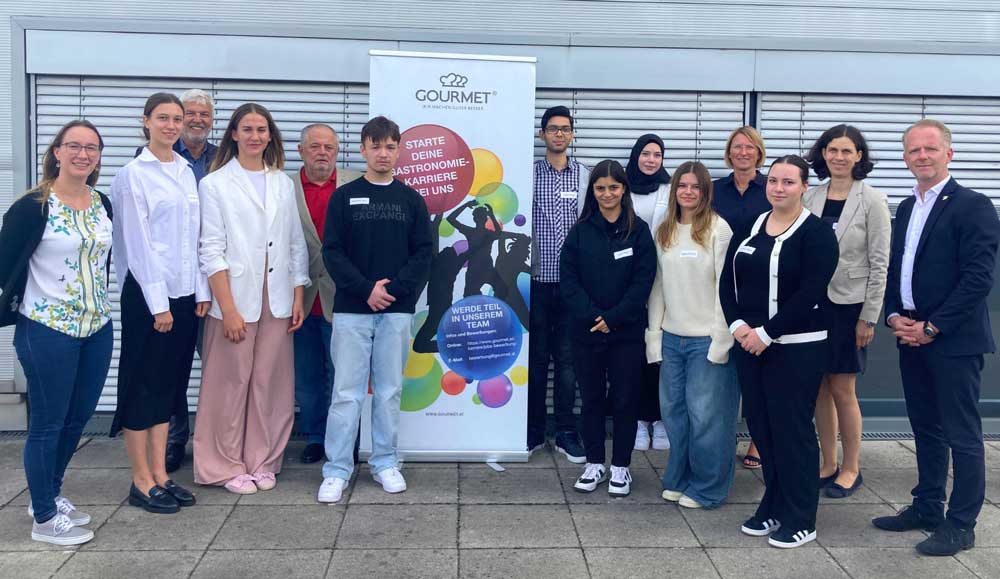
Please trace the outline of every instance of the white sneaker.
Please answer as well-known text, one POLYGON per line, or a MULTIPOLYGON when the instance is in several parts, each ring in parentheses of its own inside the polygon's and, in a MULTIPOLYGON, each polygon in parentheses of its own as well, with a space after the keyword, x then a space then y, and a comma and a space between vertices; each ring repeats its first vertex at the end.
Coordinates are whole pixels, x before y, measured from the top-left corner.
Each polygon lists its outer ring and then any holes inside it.
POLYGON ((344 479, 336 477, 326 477, 323 481, 319 489, 317 498, 318 502, 325 503, 335 503, 340 501, 344 491, 347 486, 348 481, 344 479))
POLYGON ((666 450, 670 449, 670 444, 665 427, 662 421, 656 421, 652 423, 652 448, 655 450, 666 450))
POLYGON ((373 475, 374 480, 382 485, 384 491, 391 493, 397 493, 405 491, 407 488, 406 481, 398 468, 392 467, 378 472, 373 475))
POLYGON ((650 449, 649 422, 643 421, 638 421, 634 449, 640 451, 646 451, 650 449))
POLYGON ((630 484, 632 480, 628 467, 621 467, 611 466, 611 477, 608 489, 609 495, 623 497, 630 494, 630 484))
POLYGON ((664 500, 671 502, 678 502, 684 494, 682 492, 664 489, 661 495, 664 500))
POLYGON ((74 526, 68 516, 60 513, 44 523, 33 522, 31 537, 33 540, 63 546, 76 545, 88 542, 94 538, 93 532, 82 527, 74 526))
POLYGON ((596 489, 598 485, 608 480, 608 474, 603 464, 587 463, 583 473, 577 480, 574 485, 574 489, 579 492, 592 492, 596 489))
POLYGON ((704 506, 698 502, 694 499, 686 495, 682 495, 678 500, 678 504, 683 507, 691 509, 700 509, 704 506))
MULTIPOLYGON (((60 496, 55 499, 56 508, 58 513, 66 515, 75 526, 83 526, 91 523, 91 515, 77 510, 73 504, 64 497, 60 496)), ((34 512, 30 499, 27 510, 29 516, 33 518, 34 512)))

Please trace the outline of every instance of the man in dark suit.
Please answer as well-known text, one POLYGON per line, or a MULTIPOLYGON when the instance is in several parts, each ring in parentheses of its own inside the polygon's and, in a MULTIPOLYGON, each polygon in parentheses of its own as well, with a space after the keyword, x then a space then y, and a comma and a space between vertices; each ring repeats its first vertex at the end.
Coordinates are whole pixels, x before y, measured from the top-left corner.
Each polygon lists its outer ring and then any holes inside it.
POLYGON ((886 322, 898 339, 901 374, 908 413, 916 443, 919 483, 912 489, 913 503, 895 515, 873 519, 874 526, 888 531, 933 530, 933 535, 916 546, 919 552, 929 555, 951 555, 974 546, 974 527, 985 497, 985 463, 981 420, 977 408, 984 355, 995 351, 986 301, 993 284, 1000 226, 994 206, 988 197, 958 184, 947 171, 953 155, 950 129, 936 120, 924 119, 909 127, 903 135, 904 161, 917 180, 913 195, 899 205, 893 236, 886 294, 886 322), (944 508, 949 452, 954 466, 954 483, 946 517, 944 508))

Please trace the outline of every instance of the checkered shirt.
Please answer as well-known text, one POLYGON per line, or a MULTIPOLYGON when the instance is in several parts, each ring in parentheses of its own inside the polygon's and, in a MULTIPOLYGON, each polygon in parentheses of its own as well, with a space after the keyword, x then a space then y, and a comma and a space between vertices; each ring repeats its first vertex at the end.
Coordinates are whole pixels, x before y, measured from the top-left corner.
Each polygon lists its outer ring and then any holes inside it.
POLYGON ((570 158, 566 168, 559 172, 544 158, 534 162, 534 192, 532 208, 533 234, 537 244, 540 270, 535 280, 547 283, 556 283, 560 281, 559 262, 560 253, 567 234, 578 218, 578 202, 576 194, 572 199, 562 197, 563 192, 579 192, 581 164, 570 158))

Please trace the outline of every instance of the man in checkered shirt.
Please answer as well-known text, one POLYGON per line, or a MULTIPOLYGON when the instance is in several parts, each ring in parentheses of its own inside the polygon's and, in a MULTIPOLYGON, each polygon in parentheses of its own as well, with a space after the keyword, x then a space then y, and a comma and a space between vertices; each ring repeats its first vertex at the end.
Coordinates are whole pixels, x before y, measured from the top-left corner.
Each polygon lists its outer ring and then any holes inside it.
POLYGON ((532 211, 533 233, 530 312, 529 389, 527 445, 529 453, 545 445, 547 374, 550 357, 554 364, 553 401, 556 427, 555 448, 574 463, 586 462, 585 452, 580 442, 573 410, 576 398, 576 381, 572 366, 569 320, 559 289, 559 255, 566 236, 582 211, 590 170, 566 154, 574 136, 571 111, 563 105, 547 109, 542 117, 539 135, 546 147, 545 157, 534 163, 534 191, 532 211))

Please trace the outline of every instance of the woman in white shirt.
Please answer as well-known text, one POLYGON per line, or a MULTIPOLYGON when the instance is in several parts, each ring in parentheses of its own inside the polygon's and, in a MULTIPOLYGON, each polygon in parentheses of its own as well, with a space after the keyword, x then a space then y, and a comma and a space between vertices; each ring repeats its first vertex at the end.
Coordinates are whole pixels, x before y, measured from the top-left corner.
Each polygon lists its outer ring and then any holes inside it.
POLYGON ((678 167, 672 180, 667 215, 654 232, 658 257, 658 268, 648 307, 649 321, 646 338, 648 363, 662 360, 660 379, 660 405, 672 449, 663 476, 663 498, 689 508, 718 507, 728 495, 734 477, 734 460, 732 451, 739 394, 735 370, 728 357, 733 343, 719 301, 719 282, 732 233, 728 223, 712 210, 712 180, 703 163, 688 161, 678 167))
POLYGON ((183 106, 176 95, 160 92, 148 97, 143 111, 143 132, 148 145, 116 174, 111 186, 111 196, 116 212, 114 254, 121 295, 122 340, 117 387, 118 403, 111 433, 113 437, 122 429, 133 473, 128 503, 154 513, 173 513, 196 502, 192 493, 170 480, 166 470, 165 457, 169 421, 178 390, 187 391, 197 338, 197 318, 206 315, 210 297, 206 277, 199 271, 197 251, 200 227, 199 199, 194 174, 188 162, 171 148, 180 136, 184 115, 183 106))
MULTIPOLYGON (((639 137, 633 146, 626 169, 632 203, 636 215, 646 222, 653 233, 665 216, 667 211, 671 177, 664 167, 665 144, 658 135, 650 133, 639 137)), ((640 377, 638 419, 634 450, 648 451, 652 445, 653 450, 666 450, 671 446, 660 414, 659 395, 659 365, 650 363, 644 366, 640 377), (652 428, 652 439, 649 435, 652 428)))
POLYGON ((194 479, 199 484, 222 485, 238 495, 273 489, 293 423, 294 398, 292 333, 303 323, 303 288, 310 284, 307 251, 295 198, 293 181, 283 172, 284 154, 280 132, 267 108, 255 103, 247 103, 234 110, 209 173, 200 183, 202 222, 199 262, 212 290, 212 302, 205 325, 202 382, 194 444, 194 479))

